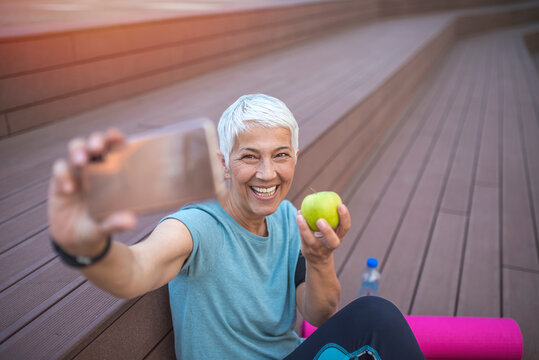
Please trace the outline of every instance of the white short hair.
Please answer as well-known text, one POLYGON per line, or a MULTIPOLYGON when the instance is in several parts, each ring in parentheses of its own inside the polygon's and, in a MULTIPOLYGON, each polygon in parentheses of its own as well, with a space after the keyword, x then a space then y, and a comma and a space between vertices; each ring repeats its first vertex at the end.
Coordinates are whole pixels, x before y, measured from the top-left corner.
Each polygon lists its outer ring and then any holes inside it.
POLYGON ((261 126, 271 128, 282 127, 290 129, 292 145, 295 154, 297 152, 299 144, 299 127, 293 115, 286 105, 280 100, 270 96, 262 94, 252 94, 242 96, 225 110, 220 119, 218 126, 218 133, 220 146, 220 150, 224 157, 226 167, 229 168, 229 156, 232 150, 237 136, 244 131, 248 130, 252 126, 261 126))

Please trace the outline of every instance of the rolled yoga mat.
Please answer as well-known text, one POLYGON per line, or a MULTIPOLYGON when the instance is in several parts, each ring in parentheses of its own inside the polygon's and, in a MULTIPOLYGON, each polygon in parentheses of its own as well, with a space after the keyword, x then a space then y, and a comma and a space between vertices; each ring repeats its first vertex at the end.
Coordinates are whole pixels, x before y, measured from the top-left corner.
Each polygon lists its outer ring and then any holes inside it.
MULTIPOLYGON (((415 336, 424 355, 430 360, 441 360, 456 359, 461 360, 470 359, 502 359, 506 360, 521 359, 523 352, 523 343, 520 329, 515 320, 507 318, 452 317, 436 316, 405 316, 415 336)), ((304 338, 308 336, 317 329, 304 320, 302 329, 304 338)))

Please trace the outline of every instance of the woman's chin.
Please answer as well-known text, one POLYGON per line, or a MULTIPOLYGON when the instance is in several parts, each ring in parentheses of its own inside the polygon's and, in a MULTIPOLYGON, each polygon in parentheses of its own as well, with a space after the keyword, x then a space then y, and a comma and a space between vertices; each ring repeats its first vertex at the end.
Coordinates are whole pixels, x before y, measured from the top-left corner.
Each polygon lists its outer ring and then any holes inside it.
POLYGON ((255 194, 251 193, 250 202, 252 211, 256 214, 261 216, 265 216, 273 214, 278 208, 282 200, 277 193, 270 197, 266 197, 262 198, 262 197, 255 194))

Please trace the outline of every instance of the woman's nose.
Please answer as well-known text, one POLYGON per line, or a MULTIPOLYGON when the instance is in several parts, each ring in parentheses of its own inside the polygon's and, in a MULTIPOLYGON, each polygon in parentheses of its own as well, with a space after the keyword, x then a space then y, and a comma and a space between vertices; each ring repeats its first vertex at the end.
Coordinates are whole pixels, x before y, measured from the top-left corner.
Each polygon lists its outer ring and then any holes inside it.
POLYGON ((260 162, 257 172, 257 177, 261 179, 262 180, 270 180, 275 178, 276 174, 273 162, 269 159, 264 159, 264 160, 260 162))

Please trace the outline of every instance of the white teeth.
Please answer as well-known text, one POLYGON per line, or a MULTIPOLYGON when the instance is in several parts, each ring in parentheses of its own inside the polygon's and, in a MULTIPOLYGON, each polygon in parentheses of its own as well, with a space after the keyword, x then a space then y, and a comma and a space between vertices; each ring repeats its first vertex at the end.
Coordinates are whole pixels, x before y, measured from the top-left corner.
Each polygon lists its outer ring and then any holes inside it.
POLYGON ((265 197, 271 196, 275 193, 277 186, 274 186, 269 188, 253 187, 255 186, 251 187, 257 194, 258 195, 263 196, 267 196, 265 197))

